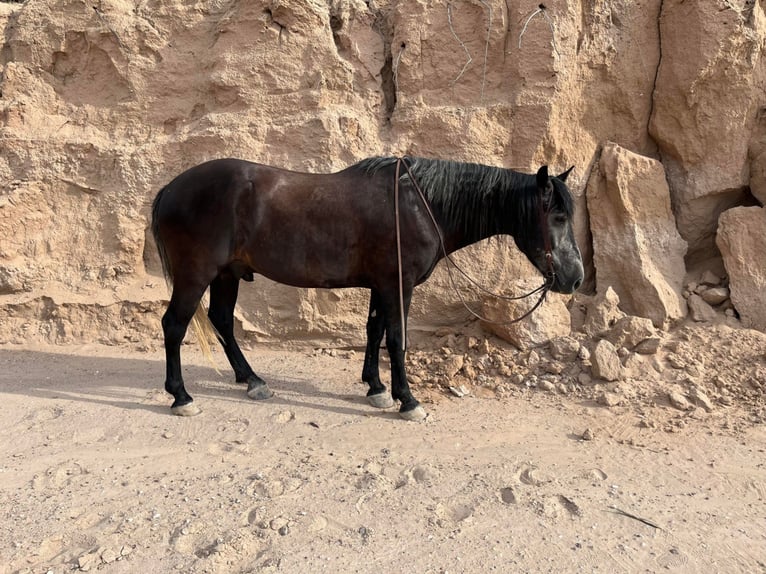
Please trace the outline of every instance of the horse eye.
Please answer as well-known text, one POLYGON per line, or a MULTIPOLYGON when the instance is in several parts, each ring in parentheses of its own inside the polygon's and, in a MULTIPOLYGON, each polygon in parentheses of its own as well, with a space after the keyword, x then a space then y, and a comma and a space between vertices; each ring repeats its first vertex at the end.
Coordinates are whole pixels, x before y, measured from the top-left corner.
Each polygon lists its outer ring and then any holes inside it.
POLYGON ((568 219, 565 215, 561 214, 557 214, 555 215, 554 216, 554 222, 558 225, 563 225, 567 223, 568 219))

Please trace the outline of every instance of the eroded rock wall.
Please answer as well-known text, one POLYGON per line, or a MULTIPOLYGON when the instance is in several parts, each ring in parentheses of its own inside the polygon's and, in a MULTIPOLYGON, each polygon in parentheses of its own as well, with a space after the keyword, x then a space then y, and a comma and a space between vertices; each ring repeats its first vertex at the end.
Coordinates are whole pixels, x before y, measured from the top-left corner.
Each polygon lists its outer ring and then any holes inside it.
MULTIPOLYGON (((192 2, 115 0, 94 5, 76 0, 39 0, 0 5, 0 29, 3 33, 0 93, 0 340, 68 342, 93 338, 76 328, 49 328, 50 314, 57 307, 93 313, 89 323, 100 338, 117 342, 131 336, 159 337, 156 303, 168 297, 147 228, 150 203, 158 189, 182 170, 212 157, 234 156, 299 170, 332 171, 369 155, 405 153, 470 161, 531 171, 546 163, 556 172, 575 165, 568 182, 577 199, 577 235, 588 262, 594 259, 584 189, 606 140, 663 163, 679 230, 689 245, 688 263, 721 258, 713 241, 719 214, 729 207, 763 202, 764 144, 764 5, 750 0, 691 3, 672 0, 597 2, 554 0, 541 12, 534 1, 273 0, 192 2), (151 319, 117 329, 129 308, 151 319)), ((239 325, 258 339, 321 338, 360 341, 367 296, 365 292, 297 290, 258 279, 240 291, 239 325)), ((483 283, 501 287, 536 274, 508 239, 474 247, 457 257, 483 283)), ((412 316, 415 329, 468 320, 440 267, 428 283, 416 291, 412 316)), ((598 285, 591 266, 587 288, 600 291, 609 286, 598 285)))

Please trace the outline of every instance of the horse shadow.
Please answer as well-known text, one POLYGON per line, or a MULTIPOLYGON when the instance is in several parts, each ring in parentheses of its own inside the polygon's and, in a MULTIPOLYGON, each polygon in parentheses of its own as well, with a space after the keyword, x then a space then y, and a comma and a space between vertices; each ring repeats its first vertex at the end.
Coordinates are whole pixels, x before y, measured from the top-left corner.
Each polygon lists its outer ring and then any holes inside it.
MULTIPOLYGON (((84 352, 64 353, 41 351, 0 349, 0 362, 7 367, 0 371, 0 395, 13 394, 50 400, 63 400, 101 405, 120 409, 148 411, 162 416, 171 416, 170 407, 172 396, 165 392, 163 385, 165 365, 162 358, 149 356, 145 358, 98 356, 89 355, 84 352)), ((364 416, 372 413, 393 418, 397 416, 395 411, 379 411, 369 406, 365 398, 366 385, 360 382, 358 395, 339 387, 337 392, 326 390, 332 381, 316 381, 302 377, 292 377, 262 372, 263 377, 275 393, 274 397, 265 401, 253 401, 246 396, 246 385, 234 382, 234 375, 226 369, 219 371, 211 366, 184 365, 184 374, 191 392, 200 405, 214 401, 251 403, 254 408, 258 405, 277 405, 289 408, 305 408, 351 416, 364 416)))

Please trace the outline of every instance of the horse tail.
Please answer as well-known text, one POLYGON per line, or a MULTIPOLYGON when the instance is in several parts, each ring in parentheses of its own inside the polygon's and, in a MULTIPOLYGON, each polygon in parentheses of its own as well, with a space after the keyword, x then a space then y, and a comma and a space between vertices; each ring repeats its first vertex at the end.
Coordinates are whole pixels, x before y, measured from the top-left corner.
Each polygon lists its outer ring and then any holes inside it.
MULTIPOLYGON (((210 342, 217 339, 222 340, 221 336, 210 321, 202 301, 200 301, 191 320, 191 324, 203 354, 213 367, 220 374, 214 362, 210 342)), ((152 217, 151 224, 152 232, 158 252, 164 277, 168 286, 172 291, 173 277, 173 272, 165 245, 161 238, 159 231, 159 207, 162 197, 169 186, 165 186, 158 193, 154 200, 152 207, 152 217)))
POLYGON ((164 186, 158 193, 153 202, 152 209, 151 226, 154 239, 158 252, 161 264, 163 275, 169 287, 172 287, 173 276, 166 248, 160 236, 159 229, 159 208, 162 198, 168 187, 164 186))

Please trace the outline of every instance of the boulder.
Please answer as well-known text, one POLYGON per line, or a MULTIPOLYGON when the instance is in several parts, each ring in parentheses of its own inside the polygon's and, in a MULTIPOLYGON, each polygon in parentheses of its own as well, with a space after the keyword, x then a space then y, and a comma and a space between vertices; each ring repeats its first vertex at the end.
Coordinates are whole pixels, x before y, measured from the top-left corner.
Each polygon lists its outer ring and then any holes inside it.
POLYGON ((605 290, 599 292, 590 302, 587 308, 586 317, 583 326, 585 333, 591 337, 597 337, 605 334, 621 319, 627 315, 619 309, 620 300, 619 297, 612 287, 608 286, 605 290))
POLYGON ((728 275, 731 302, 737 311, 744 326, 766 332, 766 266, 766 208, 756 207, 738 207, 725 212, 720 216, 716 244, 721 252, 728 275))
MULTIPOLYGON (((511 321, 527 312, 537 299, 533 297, 518 301, 504 300, 496 298, 485 298, 482 303, 482 315, 490 321, 482 321, 482 326, 489 331, 504 340, 523 350, 541 346, 546 344, 552 339, 569 335, 571 330, 569 313, 561 295, 549 293, 544 303, 530 315, 523 320, 513 323, 511 321)), ((517 291, 524 289, 529 291, 538 284, 534 281, 526 281, 517 291)))
POLYGON ((593 240, 597 290, 605 286, 613 286, 626 313, 651 319, 655 326, 662 327, 666 321, 684 317, 686 313, 686 305, 682 295, 685 268, 684 257, 687 245, 676 229, 670 201, 670 194, 662 165, 658 161, 632 153, 613 143, 607 143, 603 148, 597 168, 589 180, 586 192, 593 240))

